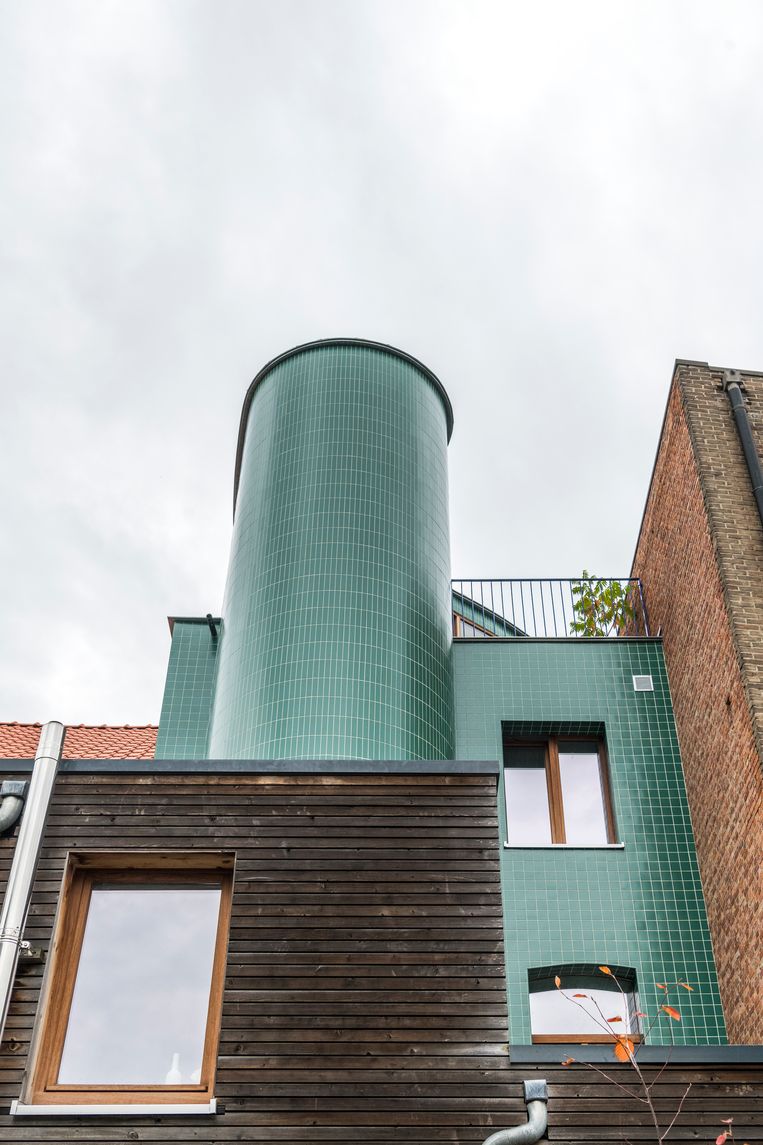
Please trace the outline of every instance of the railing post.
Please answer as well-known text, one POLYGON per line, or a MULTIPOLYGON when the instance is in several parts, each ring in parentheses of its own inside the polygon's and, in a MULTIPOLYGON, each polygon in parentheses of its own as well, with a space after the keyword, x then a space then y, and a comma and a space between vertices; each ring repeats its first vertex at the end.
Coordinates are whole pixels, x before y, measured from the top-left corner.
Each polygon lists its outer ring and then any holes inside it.
POLYGON ((643 592, 643 587, 641 579, 637 577, 638 592, 641 605, 641 610, 643 619, 644 631, 645 637, 649 637, 650 633, 647 609, 643 592))

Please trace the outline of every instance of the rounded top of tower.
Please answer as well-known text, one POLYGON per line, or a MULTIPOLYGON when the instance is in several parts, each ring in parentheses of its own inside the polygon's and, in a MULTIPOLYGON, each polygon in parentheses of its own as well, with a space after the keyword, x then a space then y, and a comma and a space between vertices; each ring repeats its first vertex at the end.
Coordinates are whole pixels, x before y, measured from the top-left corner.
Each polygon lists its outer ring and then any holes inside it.
POLYGON ((243 404, 238 435, 234 476, 233 508, 235 512, 244 444, 249 411, 256 390, 270 371, 284 361, 303 352, 326 346, 347 346, 378 350, 396 356, 416 368, 429 380, 441 398, 446 416, 447 438, 449 443, 453 428, 453 409, 446 391, 439 379, 430 369, 412 355, 393 346, 375 341, 358 338, 329 338, 316 340, 298 345, 278 355, 265 364, 252 381, 246 393, 243 404))

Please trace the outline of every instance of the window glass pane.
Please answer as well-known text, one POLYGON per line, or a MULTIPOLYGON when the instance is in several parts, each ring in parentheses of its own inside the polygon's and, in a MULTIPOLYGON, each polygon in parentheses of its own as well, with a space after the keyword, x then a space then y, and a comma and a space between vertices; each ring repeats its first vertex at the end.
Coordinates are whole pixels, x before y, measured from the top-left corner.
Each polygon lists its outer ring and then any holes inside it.
POLYGON ((530 767, 545 768, 546 748, 545 744, 506 744, 504 748, 504 762, 507 767, 530 767))
POLYGON ((578 744, 560 741, 558 746, 563 808, 567 843, 578 844, 604 844, 608 842, 607 829, 597 744, 578 744))
POLYGON ((523 767, 507 766, 504 771, 507 821, 507 841, 513 845, 542 845, 551 843, 551 835, 545 767, 523 767))
POLYGON ((59 1084, 198 1084, 200 1078, 221 894, 220 887, 102 886, 93 887, 58 1080, 59 1084))
POLYGON ((462 619, 461 622, 461 630, 459 634, 463 637, 491 638, 496 634, 490 631, 486 626, 491 623, 491 618, 485 617, 485 623, 481 625, 462 619))
MULTIPOLYGON (((587 999, 580 1000, 580 1007, 568 1000, 556 988, 530 993, 531 1028, 533 1035, 604 1035, 609 1028, 614 1033, 637 1033, 631 1015, 635 1009, 632 994, 626 993, 625 998, 617 991, 595 988, 586 988, 587 999), (620 1022, 608 1023, 607 1018, 620 1017, 620 1022)), ((564 982, 565 990, 569 993, 579 989, 575 984, 564 982)))

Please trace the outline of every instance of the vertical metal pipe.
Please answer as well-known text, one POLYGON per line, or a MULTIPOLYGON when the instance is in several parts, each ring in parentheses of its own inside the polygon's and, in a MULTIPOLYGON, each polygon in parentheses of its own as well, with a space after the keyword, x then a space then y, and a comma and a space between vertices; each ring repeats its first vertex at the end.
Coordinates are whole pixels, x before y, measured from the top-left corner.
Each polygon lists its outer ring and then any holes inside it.
POLYGON ((744 404, 740 386, 741 377, 738 371, 726 370, 724 376, 724 387, 729 399, 751 480, 760 520, 763 525, 763 471, 754 440, 747 410, 744 404))
POLYGON ((3 1035, 29 903, 51 797, 61 756, 65 733, 64 725, 52 720, 42 727, 31 779, 0 916, 0 1004, 2 1011, 0 1026, 0 1041, 3 1035))

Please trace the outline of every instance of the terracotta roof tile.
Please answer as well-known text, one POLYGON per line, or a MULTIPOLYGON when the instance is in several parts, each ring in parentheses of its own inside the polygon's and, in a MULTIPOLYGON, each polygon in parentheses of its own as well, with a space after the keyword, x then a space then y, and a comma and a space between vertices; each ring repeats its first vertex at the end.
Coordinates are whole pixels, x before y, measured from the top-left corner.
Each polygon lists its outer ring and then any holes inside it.
MULTIPOLYGON (((133 726, 83 725, 67 726, 64 747, 64 758, 105 759, 154 759, 156 743, 157 727, 152 725, 133 726)), ((0 758, 33 758, 38 744, 41 724, 0 723, 0 758)))

